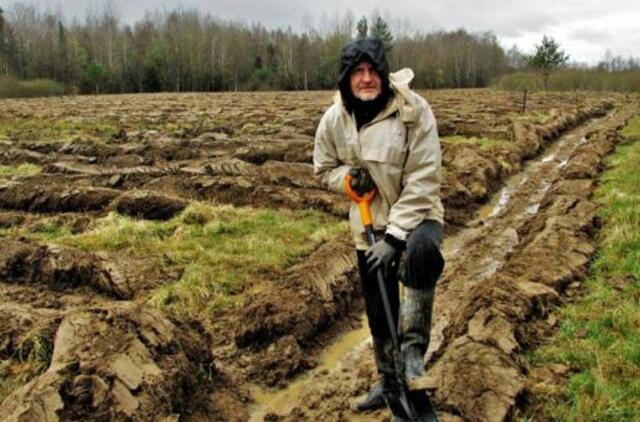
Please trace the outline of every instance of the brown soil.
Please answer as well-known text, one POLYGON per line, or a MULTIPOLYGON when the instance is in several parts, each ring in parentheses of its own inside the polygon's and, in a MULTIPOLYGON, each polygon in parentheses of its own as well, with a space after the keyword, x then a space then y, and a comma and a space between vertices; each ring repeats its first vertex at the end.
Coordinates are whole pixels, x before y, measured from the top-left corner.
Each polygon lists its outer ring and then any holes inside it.
MULTIPOLYGON (((325 244, 297 265, 255 281, 245 306, 199 322, 170 317, 144 304, 144 291, 180 277, 141 258, 34 242, 5 235, 0 252, 0 348, 0 363, 20 376, 21 358, 29 355, 35 334, 52 344, 52 356, 43 370, 24 376, 26 383, 0 404, 0 413, 16 420, 96 418, 102 420, 248 420, 251 396, 246 389, 252 384, 282 387, 300 373, 313 373, 311 385, 286 420, 386 420, 384 411, 358 417, 350 409, 352 399, 365 391, 374 377, 370 349, 356 354, 337 372, 314 373, 317 352, 362 313, 354 252, 348 239, 325 244)), ((526 388, 527 370, 518 355, 548 331, 545 320, 548 309, 560 302, 565 287, 582 276, 591 256, 597 223, 589 194, 603 157, 617 142, 614 128, 630 115, 615 96, 533 95, 526 115, 520 116, 517 96, 507 93, 471 90, 425 92, 437 115, 441 135, 485 136, 505 141, 490 149, 464 144, 443 146, 445 173, 442 196, 445 203, 449 235, 456 234, 437 296, 433 346, 429 354, 432 394, 444 420, 495 420, 509 415, 526 388), (522 189, 513 191, 510 206, 490 218, 477 217, 476 212, 511 175, 529 173, 527 160, 534 158, 532 166, 546 162, 538 157, 561 133, 582 134, 557 152, 567 163, 550 162, 558 171, 533 171, 522 189), (531 198, 538 200, 533 213, 522 210, 531 198), (617 115, 588 123, 615 108, 617 115), (534 113, 546 114, 542 124, 534 113)), ((332 93, 242 93, 85 97, 7 101, 6 119, 42 119, 108 123, 117 126, 116 132, 99 140, 78 135, 69 139, 31 140, 16 135, 0 142, 0 163, 12 165, 27 162, 43 165, 42 175, 0 179, 0 229, 25 228, 32 232, 55 225, 71 225, 76 233, 85 230, 94 218, 112 211, 142 219, 167 220, 180 212, 193 200, 209 200, 236 205, 294 209, 313 209, 346 218, 349 204, 345 198, 318 188, 312 174, 313 133, 332 93)))
MULTIPOLYGON (((160 419, 169 420, 177 414, 191 414, 196 400, 204 401, 215 385, 224 381, 224 377, 218 372, 209 351, 206 336, 192 328, 171 322, 158 311, 126 302, 115 305, 80 309, 66 313, 55 334, 51 364, 44 373, 13 393, 2 405, 3 414, 16 421, 49 420, 74 420, 90 418, 100 420, 141 420, 160 419)), ((226 419, 224 413, 217 413, 220 420, 226 419)))
POLYGON ((48 246, 19 241, 5 241, 0 252, 0 279, 6 282, 23 284, 38 283, 46 284, 54 290, 61 290, 72 289, 80 285, 87 285, 99 292, 118 299, 124 299, 131 298, 133 294, 127 279, 118 272, 113 265, 92 254, 71 248, 59 246, 48 246))

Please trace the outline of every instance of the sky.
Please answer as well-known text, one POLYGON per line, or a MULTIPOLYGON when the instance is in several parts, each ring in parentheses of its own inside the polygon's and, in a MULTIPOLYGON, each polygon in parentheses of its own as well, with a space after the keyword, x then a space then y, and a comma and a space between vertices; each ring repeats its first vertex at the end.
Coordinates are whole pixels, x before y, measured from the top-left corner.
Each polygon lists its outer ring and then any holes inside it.
POLYGON ((416 31, 454 30, 462 27, 470 31, 492 31, 506 50, 516 44, 521 51, 531 53, 544 35, 552 36, 570 56, 571 61, 593 65, 603 58, 608 49, 615 55, 640 57, 640 1, 636 0, 499 0, 350 0, 319 0, 312 1, 290 0, 135 0, 0 0, 0 6, 10 11, 11 5, 19 2, 32 4, 42 11, 49 9, 67 16, 83 17, 89 8, 101 11, 106 1, 114 7, 121 22, 132 23, 142 18, 147 10, 172 10, 179 7, 187 9, 195 8, 220 18, 262 24, 269 28, 285 28, 289 26, 295 31, 301 31, 310 24, 317 28, 322 24, 322 19, 345 14, 349 9, 357 18, 363 15, 369 16, 376 9, 389 19, 395 31, 406 31, 409 35, 416 31))

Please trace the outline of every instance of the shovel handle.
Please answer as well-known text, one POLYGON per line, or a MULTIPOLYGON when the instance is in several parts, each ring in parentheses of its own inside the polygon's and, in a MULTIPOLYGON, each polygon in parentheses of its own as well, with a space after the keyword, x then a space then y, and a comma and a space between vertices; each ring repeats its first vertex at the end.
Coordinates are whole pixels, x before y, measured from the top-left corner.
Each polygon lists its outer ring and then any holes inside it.
MULTIPOLYGON (((410 420, 417 420, 416 416, 416 412, 410 400, 406 382, 402 374, 403 367, 401 362, 400 351, 397 329, 394 323, 389 298, 386 290, 384 278, 382 271, 379 268, 376 272, 376 277, 384 312, 392 343, 394 350, 394 363, 397 380, 400 387, 399 396, 399 401, 403 411, 408 416, 410 420)), ((351 182, 354 177, 350 174, 345 175, 345 190, 349 198, 358 205, 361 219, 365 229, 368 244, 372 246, 376 241, 374 232, 370 205, 374 198, 377 192, 375 187, 371 190, 363 195, 358 195, 351 187, 351 182)))
POLYGON ((370 205, 376 195, 377 192, 375 187, 371 190, 363 195, 359 195, 352 189, 351 184, 353 177, 351 174, 347 174, 345 178, 345 190, 349 198, 354 202, 358 204, 359 209, 362 222, 365 227, 372 227, 373 223, 372 217, 370 209, 370 205))

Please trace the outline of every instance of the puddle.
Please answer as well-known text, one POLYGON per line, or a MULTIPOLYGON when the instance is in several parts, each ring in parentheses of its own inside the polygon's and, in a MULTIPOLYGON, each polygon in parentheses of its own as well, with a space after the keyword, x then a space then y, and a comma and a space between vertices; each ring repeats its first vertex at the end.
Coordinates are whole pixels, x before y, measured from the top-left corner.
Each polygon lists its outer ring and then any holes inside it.
POLYGON ((529 214, 534 215, 538 213, 540 207, 540 203, 537 203, 527 207, 526 212, 529 214))
POLYGON ((250 389, 256 403, 252 406, 251 422, 264 421, 267 415, 271 414, 284 415, 290 413, 299 402, 302 393, 308 390, 310 383, 317 381, 315 375, 339 370, 346 357, 355 353, 359 353, 367 344, 370 340, 369 328, 366 322, 366 317, 363 313, 363 323, 361 328, 344 334, 318 356, 319 366, 290 383, 286 388, 280 390, 268 389, 258 386, 254 386, 250 389))
POLYGON ((478 211, 478 220, 485 220, 496 216, 506 207, 509 202, 513 188, 506 186, 500 192, 496 200, 493 200, 481 207, 478 211))
POLYGON ((553 153, 548 155, 543 158, 542 158, 541 162, 546 163, 551 161, 555 159, 555 153, 553 153))

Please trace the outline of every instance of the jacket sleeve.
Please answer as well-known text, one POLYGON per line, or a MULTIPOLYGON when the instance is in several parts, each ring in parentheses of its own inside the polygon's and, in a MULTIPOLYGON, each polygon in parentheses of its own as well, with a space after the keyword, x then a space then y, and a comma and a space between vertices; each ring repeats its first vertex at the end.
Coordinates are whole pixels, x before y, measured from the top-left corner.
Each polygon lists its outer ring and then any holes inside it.
POLYGON ((329 112, 326 112, 320 122, 316 132, 314 149, 313 153, 314 173, 316 180, 324 187, 334 192, 341 193, 345 193, 344 182, 345 177, 349 170, 350 166, 344 164, 339 160, 334 138, 333 134, 329 132, 327 123, 329 112))
POLYGON ((429 105, 420 97, 418 117, 416 123, 408 129, 408 154, 403 167, 402 188, 399 198, 391 207, 386 233, 402 241, 406 240, 409 233, 423 221, 428 212, 436 206, 439 199, 441 182, 441 148, 435 118, 429 105))

